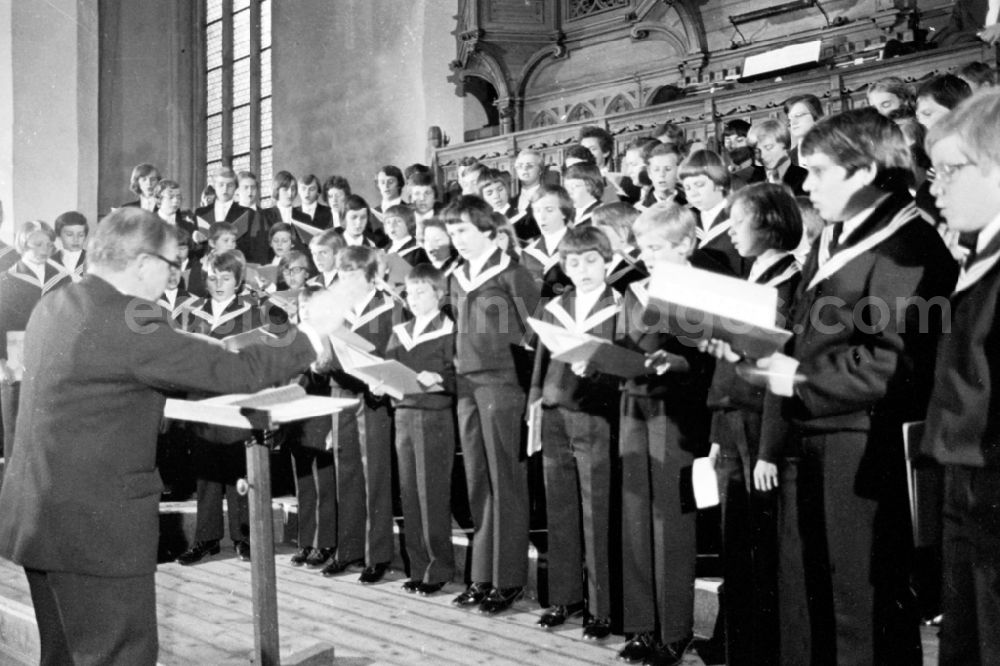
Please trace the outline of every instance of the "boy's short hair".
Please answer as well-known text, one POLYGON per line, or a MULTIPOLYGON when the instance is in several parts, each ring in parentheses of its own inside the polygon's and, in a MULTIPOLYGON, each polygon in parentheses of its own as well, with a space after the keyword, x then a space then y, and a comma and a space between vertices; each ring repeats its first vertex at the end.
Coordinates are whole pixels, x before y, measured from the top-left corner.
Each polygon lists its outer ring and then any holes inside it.
POLYGON ((210 269, 214 272, 231 272, 236 280, 237 288, 243 283, 245 268, 245 260, 241 252, 235 251, 228 251, 212 255, 210 262, 210 269))
POLYGON ((153 195, 155 200, 159 201, 164 193, 168 190, 174 189, 179 190, 181 189, 180 185, 176 181, 168 179, 161 179, 154 188, 153 195))
POLYGON ((330 189, 338 189, 344 192, 345 196, 349 196, 352 194, 351 187, 347 178, 339 175, 331 175, 323 182, 322 192, 323 196, 326 196, 330 189))
POLYGON ((398 204, 389 207, 387 210, 383 211, 383 220, 392 217, 397 217, 402 219, 406 225, 408 231, 411 236, 415 234, 416 228, 416 217, 414 211, 410 206, 402 204, 398 204))
POLYGON ((784 185, 760 182, 748 185, 733 194, 728 204, 729 209, 738 202, 753 217, 754 227, 765 234, 768 248, 786 251, 794 250, 800 243, 803 231, 803 223, 799 208, 794 197, 784 185))
POLYGON ((651 146, 645 160, 648 163, 653 157, 667 155, 673 155, 677 157, 679 162, 682 156, 679 147, 673 143, 659 143, 656 145, 651 146))
POLYGON ((478 163, 478 161, 475 157, 469 156, 464 156, 459 161, 458 166, 462 167, 466 167, 474 165, 478 163))
POLYGON ((448 292, 447 280, 442 272, 429 263, 422 263, 415 266, 405 278, 405 284, 429 284, 440 297, 448 292))
POLYGON ((252 180, 256 183, 259 183, 258 177, 252 171, 246 170, 242 170, 237 173, 237 183, 241 182, 245 180, 252 180))
POLYGON ((51 242, 55 242, 56 236, 55 231, 48 223, 41 220, 30 220, 21 224, 16 233, 14 246, 18 254, 24 254, 27 248, 28 239, 36 232, 41 232, 45 234, 51 242))
POLYGON ((362 197, 355 194, 351 194, 345 198, 345 210, 352 211, 365 210, 368 214, 369 225, 372 217, 370 208, 366 200, 362 197))
POLYGON ((786 124, 775 119, 768 118, 753 126, 750 130, 748 137, 751 142, 759 144, 769 138, 782 145, 787 149, 791 147, 791 137, 788 128, 786 124))
POLYGON ((439 217, 435 216, 424 221, 423 228, 425 235, 428 228, 435 228, 441 230, 447 235, 447 227, 444 221, 439 217))
POLYGON ((598 126, 585 126, 580 129, 579 136, 580 141, 587 138, 594 138, 598 139, 601 151, 609 155, 613 152, 614 146, 614 141, 612 135, 604 129, 598 126))
POLYGON ((633 224, 633 233, 637 237, 651 233, 659 233, 672 242, 676 243, 686 238, 694 239, 696 237, 697 221, 693 212, 689 207, 680 205, 673 202, 659 202, 645 209, 638 217, 633 224))
POLYGON ((565 218, 567 225, 571 225, 575 217, 575 208, 571 199, 565 188, 559 185, 541 184, 531 197, 530 203, 532 204, 546 196, 553 195, 557 197, 559 202, 559 207, 565 218))
POLYGON ((410 187, 421 186, 426 186, 435 187, 435 180, 433 175, 429 172, 414 172, 409 175, 407 179, 407 183, 410 187))
POLYGON ((213 180, 221 178, 237 181, 236 174, 233 169, 227 166, 222 165, 218 167, 213 175, 213 180))
POLYGON ((596 161, 594 155, 586 148, 580 144, 575 144, 566 150, 563 157, 564 163, 570 159, 574 159, 579 160, 579 163, 596 165, 596 161))
POLYGON ((89 231, 87 220, 85 216, 77 211, 68 211, 59 215, 56 219, 54 225, 55 234, 59 236, 64 228, 70 226, 82 226, 89 231))
POLYGON ((932 148, 938 141, 953 136, 958 139, 962 151, 981 169, 985 169, 989 166, 1000 167, 1000 153, 995 149, 1000 143, 1000 89, 988 88, 979 91, 961 103, 956 108, 936 122, 929 131, 925 142, 927 153, 931 152, 932 148))
POLYGON ((559 245, 559 255, 564 265, 568 254, 581 254, 595 250, 605 262, 610 262, 614 254, 609 239, 605 233, 593 225, 587 225, 568 230, 559 245))
POLYGON ((629 203, 619 201, 601 205, 594 209, 591 219, 593 226, 606 226, 615 230, 622 239, 629 240, 632 235, 632 225, 641 212, 629 203))
POLYGON ((212 241, 217 241, 222 236, 227 234, 237 237, 237 230, 234 224, 225 222, 217 222, 210 225, 208 232, 208 238, 212 241))
POLYGON ((404 186, 405 182, 402 172, 399 168, 393 165, 385 165, 380 168, 378 173, 383 174, 396 180, 397 185, 400 189, 404 186))
POLYGON ((279 222, 272 225, 268 232, 268 236, 269 242, 273 240, 276 234, 283 232, 288 234, 294 241, 295 237, 292 226, 289 223, 279 222))
POLYGON ((563 180, 575 179, 582 180, 585 184, 587 191, 595 198, 599 200, 602 198, 605 186, 605 182, 604 177, 599 168, 595 163, 580 163, 569 166, 565 170, 563 180))
POLYGON ((205 197, 209 195, 216 197, 217 195, 216 191, 213 185, 209 184, 204 187, 202 191, 200 196, 200 200, 204 200, 205 197))
POLYGON ((190 250, 192 243, 191 234, 185 229, 176 225, 174 228, 174 233, 178 246, 187 246, 190 250))
POLYGON ((725 192, 729 191, 731 180, 731 174, 720 156, 713 151, 705 149, 692 152, 680 165, 678 171, 678 180, 682 181, 686 178, 705 176, 716 185, 723 188, 725 192))
POLYGON ((668 143, 675 145, 679 148, 683 146, 685 139, 684 129, 672 122, 666 122, 654 128, 653 137, 658 139, 660 137, 666 135, 669 139, 668 143))
POLYGON ((337 266, 338 272, 348 272, 362 270, 367 283, 374 282, 378 275, 379 267, 378 254, 376 250, 365 246, 347 246, 338 253, 337 260, 337 266))
POLYGON ((416 173, 431 173, 431 169, 426 165, 419 163, 414 163, 403 168, 404 180, 408 182, 411 176, 416 173))
POLYGON ((725 123, 722 134, 723 137, 735 136, 737 137, 746 138, 751 127, 751 123, 742 119, 734 119, 725 123))
POLYGON ((336 228, 330 228, 323 231, 310 239, 309 246, 323 246, 335 251, 339 250, 347 245, 340 230, 336 228))
POLYGON ((819 98, 811 94, 804 94, 791 97, 784 102, 783 106, 783 110, 786 116, 789 114, 791 108, 796 104, 802 103, 807 109, 814 120, 818 120, 819 118, 823 117, 824 113, 822 104, 819 98))
POLYGON ((311 262, 309 257, 302 251, 292 248, 285 255, 281 257, 278 264, 279 274, 285 269, 289 267, 294 261, 303 260, 306 262, 306 268, 308 269, 311 262))
POLYGON ((155 174, 156 178, 160 179, 160 173, 156 167, 148 163, 142 163, 133 168, 130 178, 130 191, 137 195, 141 194, 138 183, 139 179, 145 177, 155 174))
POLYGON ((274 175, 272 182, 272 197, 277 201, 279 189, 288 188, 296 183, 296 179, 289 171, 281 170, 274 175))
POLYGON ((509 175, 508 173, 495 169, 486 169, 481 171, 477 180, 477 187, 481 195, 482 190, 488 186, 498 183, 502 185, 510 192, 509 175))
POLYGON ((639 151, 640 155, 645 163, 647 162, 651 151, 656 147, 663 144, 657 139, 650 137, 640 137, 632 140, 626 145, 626 151, 633 150, 639 151))
POLYGON ((962 101, 972 95, 972 89, 966 81, 953 74, 942 74, 931 78, 923 82, 917 90, 916 95, 918 100, 923 97, 929 98, 939 105, 952 110, 962 101))
POLYGON ((479 197, 471 195, 463 195, 447 205, 439 214, 440 219, 447 225, 456 225, 467 221, 462 219, 463 214, 467 217, 469 222, 481 232, 486 233, 492 238, 496 236, 496 223, 493 217, 492 207, 479 197))
POLYGON ((983 62, 975 61, 967 64, 960 68, 957 72, 958 76, 971 82, 980 87, 990 87, 996 85, 996 73, 990 66, 983 62))
POLYGON ((315 174, 309 174, 304 177, 297 182, 303 186, 307 186, 311 184, 316 184, 317 190, 320 188, 321 184, 318 178, 315 174))
POLYGON ((800 157, 807 157, 815 153, 822 153, 847 170, 847 176, 852 175, 859 169, 874 165, 876 169, 875 187, 887 191, 894 191, 907 188, 913 182, 912 157, 909 146, 902 132, 895 122, 882 116, 873 107, 864 107, 825 117, 814 125, 803 138, 799 151, 800 157))

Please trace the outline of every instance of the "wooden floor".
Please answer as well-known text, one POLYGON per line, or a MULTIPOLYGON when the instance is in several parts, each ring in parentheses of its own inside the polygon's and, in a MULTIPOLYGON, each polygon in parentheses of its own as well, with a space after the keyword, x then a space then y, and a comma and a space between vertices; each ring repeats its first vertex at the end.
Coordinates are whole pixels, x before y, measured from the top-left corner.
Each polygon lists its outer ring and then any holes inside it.
MULTIPOLYGON (((324 578, 317 572, 289 566, 290 548, 278 548, 277 569, 282 657, 306 651, 322 641, 335 647, 337 665, 370 666, 385 664, 611 664, 624 639, 615 636, 601 644, 582 640, 579 619, 549 633, 533 625, 542 611, 534 601, 518 601, 512 610, 494 619, 453 607, 450 602, 463 586, 450 583, 442 594, 427 599, 401 591, 402 573, 394 570, 385 582, 371 586, 360 585, 354 570, 332 579, 324 578)), ((248 664, 253 646, 249 566, 226 553, 189 568, 172 563, 161 565, 156 574, 161 664, 248 664)), ((22 569, 0 559, 0 596, 30 607, 31 601, 22 569)), ((688 666, 704 664, 692 651, 684 662, 688 666)))

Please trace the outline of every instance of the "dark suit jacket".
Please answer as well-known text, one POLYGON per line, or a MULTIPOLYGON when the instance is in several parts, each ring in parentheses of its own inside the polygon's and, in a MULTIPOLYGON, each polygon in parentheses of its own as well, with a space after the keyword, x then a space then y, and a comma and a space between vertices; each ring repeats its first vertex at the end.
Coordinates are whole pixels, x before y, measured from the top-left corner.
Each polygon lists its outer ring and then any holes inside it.
POLYGON ((768 422, 792 421, 805 433, 847 431, 868 432, 885 439, 884 445, 901 440, 901 422, 922 419, 929 395, 935 347, 944 322, 941 308, 926 307, 934 298, 945 299, 955 283, 958 268, 937 232, 917 212, 908 193, 891 194, 831 255, 828 264, 888 226, 905 209, 914 217, 885 239, 830 273, 829 266, 818 267, 823 237, 815 245, 804 268, 788 326, 796 332, 786 351, 800 362, 799 371, 805 378, 790 399, 766 399, 760 458, 773 462, 781 456, 785 443, 769 431, 768 422), (900 303, 914 297, 918 303, 900 309, 900 303), (879 313, 866 309, 866 304, 887 308, 879 313), (772 413, 777 407, 783 412, 780 418, 772 413), (812 284, 819 271, 821 278, 812 284))
MULTIPOLYGON (((209 223, 221 222, 235 223, 237 227, 237 249, 243 253, 248 263, 266 263, 271 259, 267 256, 270 249, 267 234, 267 228, 261 224, 259 211, 243 207, 237 203, 233 202, 224 220, 215 220, 214 206, 199 207, 194 214, 209 223), (245 218, 240 216, 247 214, 245 218)), ((207 247, 203 249, 203 253, 208 251, 207 247)))
POLYGON ((4 272, 14 265, 19 260, 20 256, 13 247, 8 245, 2 241, 0 241, 0 272, 4 272))
POLYGON ((24 567, 97 576, 125 577, 151 574, 155 571, 158 539, 158 506, 162 485, 156 467, 156 443, 166 392, 185 390, 246 394, 290 378, 316 360, 315 350, 304 335, 291 334, 286 346, 256 346, 235 354, 176 332, 154 303, 122 294, 97 276, 88 275, 79 283, 65 286, 41 302, 29 322, 26 349, 26 376, 23 384, 16 445, 0 491, 0 555, 24 567))
MULTIPOLYGON (((25 331, 31 314, 41 299, 53 291, 71 282, 70 276, 58 265, 50 260, 45 267, 44 282, 40 283, 35 273, 19 261, 6 272, 0 275, 0 359, 7 359, 7 332, 25 331)), ((74 325, 71 319, 62 324, 63 328, 74 325)))
POLYGON ((330 229, 333 225, 333 216, 330 207, 322 204, 317 204, 315 212, 313 217, 311 217, 303 211, 301 207, 297 206, 293 208, 293 217, 301 216, 302 221, 312 226, 322 229, 330 229))

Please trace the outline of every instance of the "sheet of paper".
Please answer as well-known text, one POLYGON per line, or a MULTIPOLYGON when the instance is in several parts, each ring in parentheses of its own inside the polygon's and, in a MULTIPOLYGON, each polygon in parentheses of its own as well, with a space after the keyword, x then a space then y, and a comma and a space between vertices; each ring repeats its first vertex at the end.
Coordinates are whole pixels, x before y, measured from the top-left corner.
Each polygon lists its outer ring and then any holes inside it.
POLYGON ((717 477, 714 467, 709 457, 695 458, 692 465, 692 486, 696 505, 699 510, 717 506, 720 502, 717 477))
POLYGON ((527 455, 530 456, 542 451, 542 400, 538 399, 528 406, 527 421, 527 455))

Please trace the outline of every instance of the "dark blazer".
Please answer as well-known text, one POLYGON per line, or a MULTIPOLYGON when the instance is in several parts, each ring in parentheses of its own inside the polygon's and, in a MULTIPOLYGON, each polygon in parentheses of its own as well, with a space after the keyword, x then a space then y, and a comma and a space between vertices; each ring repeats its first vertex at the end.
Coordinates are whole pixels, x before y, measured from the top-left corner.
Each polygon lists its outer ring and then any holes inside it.
POLYGON ((317 204, 314 215, 311 217, 303 211, 301 206, 297 206, 293 208, 293 217, 300 216, 303 222, 312 226, 325 230, 333 227, 333 216, 330 207, 319 203, 317 204))
POLYGON ((958 268, 937 232, 920 215, 907 192, 892 194, 848 237, 843 240, 821 269, 818 260, 828 236, 827 232, 817 241, 805 265, 788 326, 796 332, 785 351, 800 362, 798 370, 805 378, 791 398, 766 400, 760 457, 773 463, 782 455, 784 433, 772 433, 767 424, 788 420, 804 433, 848 431, 873 433, 889 442, 901 441, 901 423, 923 418, 930 392, 936 343, 944 323, 941 308, 920 306, 947 297, 955 283, 958 268), (865 327, 865 303, 886 304, 888 315, 878 315, 880 327, 865 327), (837 269, 838 255, 862 249, 867 249, 837 269), (867 248, 876 233, 886 234, 888 229, 897 229, 880 242, 867 248), (900 299, 919 299, 916 305, 898 309, 900 299), (781 408, 781 417, 768 412, 781 408))
POLYGON ((754 261, 742 258, 734 246, 728 232, 730 225, 728 218, 728 210, 724 209, 715 219, 706 231, 699 211, 694 211, 698 219, 698 247, 699 251, 710 257, 722 267, 725 274, 741 277, 745 277, 754 261))
POLYGON ((396 254, 413 266, 429 262, 428 256, 422 247, 418 245, 415 239, 411 238, 398 250, 393 253, 396 254))
POLYGON ((518 240, 522 246, 526 245, 536 238, 540 236, 540 230, 535 220, 530 205, 526 210, 523 215, 519 212, 518 205, 518 196, 514 196, 509 199, 510 204, 505 214, 511 222, 518 240))
POLYGON ((20 260, 20 256, 13 247, 8 245, 2 241, 0 241, 0 272, 3 272, 7 270, 20 260))
POLYGON ((618 292, 624 294, 630 284, 649 277, 649 273, 641 259, 639 249, 634 249, 629 252, 627 257, 621 257, 613 258, 606 277, 606 282, 618 292))
POLYGON ((542 299, 547 299, 562 294, 572 283, 562 268, 558 246, 550 248, 546 246, 546 239, 541 236, 529 244, 522 252, 520 262, 530 273, 540 290, 542 299))
MULTIPOLYGON (((0 275, 0 359, 7 359, 7 332, 25 331, 31 314, 41 299, 55 290, 71 282, 69 275, 60 266, 49 260, 45 267, 44 281, 40 282, 35 274, 23 262, 19 261, 7 271, 0 275)), ((63 329, 73 325, 72 320, 68 320, 61 325, 63 329)))
POLYGON ((50 259, 68 273, 73 281, 79 281, 82 277, 86 268, 86 250, 81 251, 74 266, 72 267, 65 267, 63 260, 63 250, 57 250, 51 255, 50 259))
MULTIPOLYGON (((195 210, 195 215, 199 218, 210 224, 218 222, 226 222, 236 224, 237 242, 237 249, 242 252, 248 263, 267 263, 270 249, 267 234, 267 229, 261 224, 260 212, 241 206, 234 201, 231 206, 224 220, 215 220, 214 205, 202 207, 195 210)), ((203 253, 208 251, 207 247, 202 249, 203 253)))
POLYGON ((966 269, 950 299, 952 316, 951 333, 943 336, 937 354, 933 391, 927 411, 926 428, 921 445, 923 452, 933 455, 942 464, 997 468, 1000 464, 1000 426, 996 417, 1000 412, 1000 347, 997 343, 997 307, 1000 296, 1000 236, 996 236, 966 269))
MULTIPOLYGON (((782 183, 788 187, 792 192, 794 196, 803 196, 806 194, 802 186, 808 175, 808 171, 793 161, 791 152, 789 152, 789 161, 791 162, 782 177, 782 183)), ((759 170, 755 170, 747 183, 767 182, 767 172, 762 166, 759 170)), ((797 157, 797 148, 796 150, 796 159, 797 157)))
POLYGON ((407 407, 423 409, 450 409, 455 403, 456 380, 454 364, 455 325, 453 321, 443 313, 439 313, 418 336, 413 336, 415 319, 395 326, 386 348, 385 358, 396 360, 416 372, 428 371, 441 375, 443 391, 419 393, 404 396, 402 400, 394 401, 395 407, 407 407))
POLYGON ((89 274, 79 283, 65 286, 41 302, 27 327, 26 378, 21 391, 22 416, 18 424, 16 453, 9 462, 0 494, 0 554, 23 567, 98 576, 126 577, 150 574, 155 571, 158 539, 158 506, 162 485, 156 467, 156 441, 167 391, 187 390, 218 393, 249 393, 288 379, 314 361, 317 355, 306 337, 292 333, 288 345, 252 347, 236 354, 175 332, 155 304, 123 294, 98 277, 89 274), (87 349, 86 355, 65 351, 87 349))

